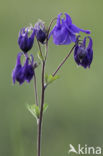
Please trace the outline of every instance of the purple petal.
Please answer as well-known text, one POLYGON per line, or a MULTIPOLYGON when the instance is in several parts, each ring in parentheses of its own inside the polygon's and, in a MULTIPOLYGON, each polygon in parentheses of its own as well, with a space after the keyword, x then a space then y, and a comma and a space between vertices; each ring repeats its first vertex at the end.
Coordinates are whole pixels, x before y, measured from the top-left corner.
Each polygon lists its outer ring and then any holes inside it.
MULTIPOLYGON (((34 70, 32 64, 29 64, 29 58, 28 59, 27 56, 24 64, 23 71, 25 78, 25 80, 29 83, 33 77, 34 73, 34 70)), ((32 59, 33 59, 33 58, 32 57, 32 59)))
POLYGON ((21 59, 21 55, 24 54, 20 52, 19 54, 18 52, 17 58, 16 65, 14 69, 13 70, 12 75, 13 83, 15 84, 16 81, 20 82, 18 83, 21 84, 24 82, 24 77, 22 72, 22 68, 24 67, 22 67, 20 59, 21 59))
POLYGON ((92 49, 93 43, 92 39, 89 35, 88 37, 89 39, 89 43, 87 49, 92 49))
POLYGON ((16 65, 17 67, 17 65, 21 65, 21 56, 24 54, 21 52, 19 52, 17 56, 16 65))
POLYGON ((90 30, 86 30, 78 28, 80 29, 78 30, 87 34, 90 34, 91 33, 90 30))
POLYGON ((57 22, 56 26, 59 28, 61 25, 60 18, 62 14, 63 13, 60 13, 57 18, 57 22))
POLYGON ((34 28, 33 31, 30 37, 30 38, 34 38, 36 32, 34 28))
POLYGON ((72 23, 72 20, 70 16, 66 13, 65 14, 66 18, 65 22, 69 25, 73 24, 72 23))
POLYGON ((73 31, 71 32, 78 33, 79 33, 80 29, 75 25, 73 23, 70 27, 70 29, 73 31))
POLYGON ((58 29, 53 32, 53 40, 56 45, 60 45, 64 44, 68 34, 67 29, 66 31, 65 27, 60 28, 62 29, 58 29))

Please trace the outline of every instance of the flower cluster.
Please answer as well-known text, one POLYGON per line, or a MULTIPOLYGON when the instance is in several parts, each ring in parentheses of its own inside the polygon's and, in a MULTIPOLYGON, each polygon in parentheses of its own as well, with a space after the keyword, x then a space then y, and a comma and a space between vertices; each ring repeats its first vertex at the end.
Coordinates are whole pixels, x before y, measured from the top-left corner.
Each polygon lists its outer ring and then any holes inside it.
POLYGON ((74 59, 78 65, 80 65, 84 67, 85 68, 90 67, 93 57, 93 51, 92 47, 93 43, 92 42, 92 38, 89 36, 85 37, 83 41, 81 43, 81 39, 79 42, 79 37, 77 37, 77 33, 78 34, 81 32, 88 34, 90 34, 90 31, 88 30, 84 30, 78 27, 72 23, 72 20, 70 16, 66 13, 65 14, 65 18, 61 18, 62 14, 61 12, 57 17, 57 22, 53 29, 52 29, 50 33, 45 28, 44 22, 40 20, 36 23, 34 27, 32 26, 25 28, 21 29, 19 33, 18 42, 18 44, 22 52, 18 53, 17 58, 16 65, 14 69, 13 68, 12 76, 13 82, 14 84, 17 80, 20 84, 24 83, 24 81, 30 82, 33 77, 35 73, 34 71, 35 67, 35 64, 33 56, 31 54, 31 60, 28 54, 28 50, 29 52, 33 46, 34 42, 34 38, 36 37, 36 38, 41 44, 45 44, 45 41, 49 39, 52 35, 54 44, 59 45, 67 45, 73 42, 75 43, 74 55, 74 59), (21 64, 21 56, 24 55, 25 61, 24 60, 24 65, 21 64), (86 42, 87 38, 89 39, 89 43, 87 47, 86 46, 86 42))

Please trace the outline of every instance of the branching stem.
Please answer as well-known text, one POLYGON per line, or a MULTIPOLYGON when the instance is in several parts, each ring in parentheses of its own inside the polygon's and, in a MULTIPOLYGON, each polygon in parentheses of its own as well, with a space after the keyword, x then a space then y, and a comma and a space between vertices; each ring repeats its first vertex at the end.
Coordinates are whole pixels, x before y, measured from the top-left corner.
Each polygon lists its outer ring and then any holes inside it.
MULTIPOLYGON (((38 128, 37 133, 38 133, 37 136, 37 156, 41 156, 41 139, 42 127, 43 113, 44 98, 45 90, 46 87, 45 86, 44 78, 45 70, 45 66, 47 58, 48 52, 48 37, 50 29, 52 24, 57 18, 54 18, 51 22, 48 29, 46 42, 45 47, 46 48, 45 59, 42 60, 42 76, 41 85, 42 83, 41 97, 40 112, 40 116, 37 123, 38 128)), ((72 52, 75 46, 75 44, 68 54, 61 63, 56 70, 52 75, 55 76, 56 74, 68 58, 72 52)), ((41 53, 41 56, 43 56, 40 44, 41 43, 37 40, 40 53, 41 53)), ((34 77, 34 83, 36 83, 36 77, 34 77)), ((39 100, 37 99, 36 98, 36 103, 38 103, 37 101, 39 100)))
MULTIPOLYGON (((41 81, 42 85, 41 98, 40 112, 40 116, 38 120, 38 130, 37 145, 37 156, 41 156, 41 140, 42 126, 43 112, 44 98, 45 87, 44 86, 44 79, 45 69, 45 65, 47 57, 48 49, 48 39, 46 42, 46 55, 45 60, 42 60, 42 83, 41 81)), ((42 55, 42 53, 39 41, 38 40, 39 45, 38 43, 39 47, 39 49, 41 53, 42 55)))
POLYGON ((68 54, 63 60, 57 68, 56 71, 51 75, 54 76, 55 76, 60 69, 69 57, 76 45, 74 45, 68 54))

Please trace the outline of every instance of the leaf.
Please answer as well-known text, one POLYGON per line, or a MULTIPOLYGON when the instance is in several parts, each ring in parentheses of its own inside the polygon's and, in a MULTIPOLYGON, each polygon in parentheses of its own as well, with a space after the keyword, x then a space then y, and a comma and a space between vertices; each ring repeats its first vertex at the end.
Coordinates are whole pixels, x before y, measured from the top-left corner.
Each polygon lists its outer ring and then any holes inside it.
POLYGON ((38 57, 42 62, 44 59, 42 53, 39 51, 38 53, 38 57))
POLYGON ((33 105, 27 104, 27 108, 33 116, 37 119, 39 119, 40 115, 40 110, 38 106, 34 104, 33 105))
POLYGON ((55 76, 49 75, 48 80, 49 83, 51 83, 59 78, 58 74, 57 76, 56 74, 55 76))
POLYGON ((45 75, 45 79, 46 85, 47 85, 53 82, 59 78, 59 76, 58 75, 52 76, 52 74, 49 75, 49 77, 46 73, 45 75))
POLYGON ((48 104, 44 104, 43 107, 43 113, 47 111, 46 110, 48 109, 48 104))

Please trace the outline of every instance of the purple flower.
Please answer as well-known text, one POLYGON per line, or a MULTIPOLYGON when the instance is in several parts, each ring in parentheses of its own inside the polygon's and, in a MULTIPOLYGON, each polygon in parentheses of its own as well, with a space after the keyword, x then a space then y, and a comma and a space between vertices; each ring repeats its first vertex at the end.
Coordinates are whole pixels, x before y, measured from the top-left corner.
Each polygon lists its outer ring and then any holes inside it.
POLYGON ((24 70, 23 73, 24 71, 25 80, 29 83, 33 77, 34 76, 34 72, 33 63, 34 59, 32 55, 31 54, 32 60, 30 64, 29 63, 29 58, 27 56, 26 59, 24 66, 24 70))
POLYGON ((29 83, 33 77, 34 75, 34 67, 33 66, 34 60, 32 55, 32 60, 29 59, 28 56, 25 56, 25 62, 23 66, 22 65, 20 59, 21 59, 21 55, 24 54, 20 52, 19 54, 18 52, 17 58, 16 65, 14 69, 13 70, 12 75, 13 83, 15 84, 16 81, 20 82, 18 83, 20 84, 24 83, 25 80, 29 83))
POLYGON ((70 16, 66 13, 65 14, 66 19, 64 18, 61 19, 60 16, 61 18, 62 13, 60 13, 57 18, 57 23, 54 27, 52 31, 50 33, 49 38, 52 34, 53 38, 53 40, 54 44, 59 45, 66 45, 72 43, 70 42, 75 42, 76 40, 76 33, 79 33, 80 31, 85 33, 90 34, 90 31, 88 30, 84 30, 77 27, 76 25, 72 24, 72 20, 70 16))
POLYGON ((34 27, 37 39, 37 40, 43 44, 44 44, 45 39, 46 41, 47 35, 47 31, 46 33, 44 22, 41 20, 39 20, 35 25, 34 27))
POLYGON ((83 66, 85 68, 89 67, 87 68, 89 68, 93 58, 93 51, 92 47, 93 43, 91 37, 89 36, 87 37, 85 37, 82 43, 79 44, 81 45, 77 44, 74 51, 74 58, 77 64, 83 66), (87 48, 86 45, 86 39, 89 38, 89 42, 87 48))
POLYGON ((34 41, 35 31, 32 27, 29 27, 21 29, 19 33, 18 42, 19 46, 24 53, 26 53, 32 48, 34 41), (29 37, 29 33, 31 33, 30 35, 29 37))
POLYGON ((16 81, 20 82, 18 83, 21 84, 25 81, 25 79, 23 71, 23 67, 22 67, 20 59, 21 59, 21 55, 22 55, 24 54, 20 52, 19 54, 18 52, 17 58, 16 65, 14 69, 13 70, 12 75, 13 83, 15 84, 16 81))

